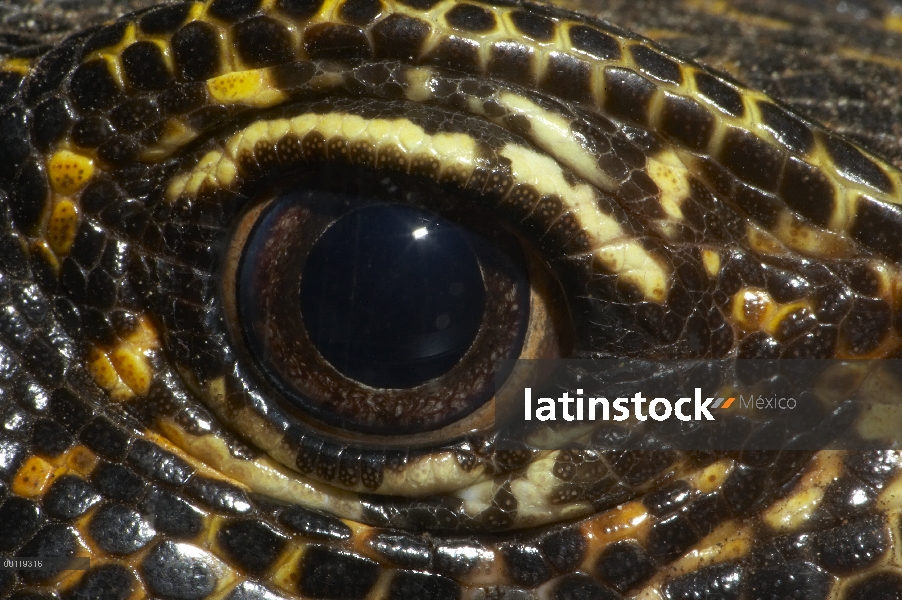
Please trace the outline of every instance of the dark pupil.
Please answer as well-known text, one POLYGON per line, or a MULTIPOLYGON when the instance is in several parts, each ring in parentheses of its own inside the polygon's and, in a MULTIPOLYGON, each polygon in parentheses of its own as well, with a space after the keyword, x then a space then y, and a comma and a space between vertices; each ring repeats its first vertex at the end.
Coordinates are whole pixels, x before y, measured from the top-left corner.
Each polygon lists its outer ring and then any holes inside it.
POLYGON ((302 317, 309 336, 323 358, 348 377, 376 388, 407 388, 442 375, 456 365, 470 347, 482 323, 485 305, 485 291, 479 264, 472 248, 455 226, 432 213, 412 207, 379 205, 361 208, 338 219, 315 243, 304 266, 300 289, 302 317))

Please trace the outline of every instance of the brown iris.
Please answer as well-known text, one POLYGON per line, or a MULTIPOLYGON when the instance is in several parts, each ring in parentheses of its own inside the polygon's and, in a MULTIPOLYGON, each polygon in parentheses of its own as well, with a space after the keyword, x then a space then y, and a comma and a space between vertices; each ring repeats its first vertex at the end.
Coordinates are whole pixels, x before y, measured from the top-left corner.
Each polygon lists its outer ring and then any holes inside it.
POLYGON ((405 435, 434 430, 463 419, 492 398, 501 361, 519 357, 529 321, 531 287, 521 243, 493 220, 465 213, 444 202, 440 212, 389 201, 375 189, 355 193, 314 190, 282 194, 254 215, 235 274, 237 316, 248 353, 270 384, 302 414, 340 429, 382 435, 405 435))

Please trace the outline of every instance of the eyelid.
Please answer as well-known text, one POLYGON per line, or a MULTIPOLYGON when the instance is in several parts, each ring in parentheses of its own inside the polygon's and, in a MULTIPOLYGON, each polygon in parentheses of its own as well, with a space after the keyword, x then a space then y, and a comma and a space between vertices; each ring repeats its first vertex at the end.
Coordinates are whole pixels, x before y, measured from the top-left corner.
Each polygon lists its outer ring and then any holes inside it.
MULTIPOLYGON (((254 377, 244 374, 236 377, 226 376, 233 381, 231 391, 224 389, 230 384, 222 382, 197 390, 208 406, 229 426, 241 429, 254 445, 263 448, 281 463, 292 466, 301 464, 300 448, 284 430, 293 418, 312 426, 306 417, 288 412, 265 393, 244 385, 254 377)), ((520 355, 530 358, 568 356, 574 340, 566 303, 561 296, 559 285, 543 262, 527 244, 522 244, 530 279, 529 325, 520 355)), ((392 449, 441 444, 471 433, 489 431, 494 413, 480 410, 470 416, 433 432, 407 436, 355 435, 316 422, 315 429, 349 445, 348 452, 360 444, 392 449)), ((233 341, 243 339, 238 327, 236 293, 236 275, 247 238, 260 215, 270 203, 278 201, 282 183, 271 183, 273 196, 265 196, 240 217, 228 243, 222 274, 222 303, 233 341)), ((416 456, 419 467, 430 472, 429 482, 418 483, 419 491, 436 493, 459 489, 486 475, 486 467, 481 457, 468 467, 457 466, 453 446, 445 453, 439 452, 416 456)), ((387 470, 377 490, 364 490, 357 482, 349 488, 386 494, 410 492, 408 476, 387 470)), ((411 194, 410 181, 396 177, 387 180, 389 172, 376 169, 372 175, 381 183, 359 184, 379 198, 374 190, 379 187, 407 189, 411 194)), ((334 169, 340 176, 323 175, 327 181, 357 180, 348 166, 334 169)), ((454 198, 454 192, 441 192, 425 182, 419 184, 425 190, 417 193, 434 199, 446 193, 454 198)), ((461 208, 481 197, 477 194, 461 195, 461 208)), ((487 219, 493 218, 491 211, 473 209, 487 219)), ((296 165, 287 170, 290 184, 296 165)), ((330 484, 349 487, 330 478, 330 484)), ((301 469, 303 474, 319 479, 315 473, 307 473, 301 469)), ((205 202, 202 197, 194 202, 205 202)), ((305 232, 305 236, 316 234, 305 232)))
MULTIPOLYGON (((452 183, 496 197, 502 205, 509 203, 524 218, 534 219, 550 238, 566 246, 565 253, 591 254, 608 270, 618 275, 625 284, 632 285, 651 302, 663 302, 671 275, 667 264, 644 247, 628 224, 630 220, 612 198, 580 179, 553 159, 515 139, 501 140, 494 148, 468 134, 453 132, 430 132, 407 117, 364 118, 350 111, 334 110, 322 114, 306 113, 289 119, 259 120, 247 128, 234 134, 217 149, 208 151, 194 167, 174 176, 165 196, 172 203, 178 198, 189 200, 206 190, 227 189, 240 180, 241 165, 257 165, 259 155, 266 161, 340 160, 428 176, 440 183, 452 183), (355 148, 376 149, 372 152, 355 156, 355 148), (551 212, 543 213, 543 202, 548 202, 551 212)), ((478 123, 473 122, 470 130, 479 130, 478 123)))

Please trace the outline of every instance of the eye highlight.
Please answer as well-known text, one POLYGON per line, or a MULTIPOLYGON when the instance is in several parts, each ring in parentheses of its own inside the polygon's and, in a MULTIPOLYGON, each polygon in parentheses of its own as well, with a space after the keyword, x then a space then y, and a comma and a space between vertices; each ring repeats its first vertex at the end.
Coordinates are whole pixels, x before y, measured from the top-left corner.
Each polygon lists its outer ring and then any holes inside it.
POLYGON ((458 362, 472 343, 482 322, 486 303, 486 292, 479 261, 466 235, 440 216, 419 209, 390 205, 359 208, 341 217, 321 236, 310 253, 301 287, 301 309, 310 339, 329 362, 346 375, 374 388, 409 388, 441 375, 458 362))
POLYGON ((262 209, 246 215, 253 223, 246 238, 240 236, 233 243, 242 251, 234 280, 237 324, 248 353, 263 376, 302 414, 344 430, 391 435, 425 432, 458 421, 490 400, 501 361, 519 357, 530 318, 530 282, 520 242, 488 215, 476 220, 454 205, 465 201, 451 192, 399 177, 383 177, 377 181, 356 169, 335 169, 340 178, 354 182, 343 192, 317 188, 317 176, 304 181, 305 191, 279 194, 262 209), (441 213, 421 206, 429 202, 446 206, 441 213))

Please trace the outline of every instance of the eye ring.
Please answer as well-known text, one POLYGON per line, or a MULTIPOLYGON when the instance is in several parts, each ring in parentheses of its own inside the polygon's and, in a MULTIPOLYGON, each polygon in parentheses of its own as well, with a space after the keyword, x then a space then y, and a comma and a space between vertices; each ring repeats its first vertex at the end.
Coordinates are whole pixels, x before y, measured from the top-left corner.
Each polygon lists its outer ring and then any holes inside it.
POLYGON ((312 342, 304 324, 298 288, 310 252, 334 223, 361 206, 352 207, 348 195, 310 190, 311 177, 304 180, 306 198, 290 199, 277 191, 284 183, 270 188, 270 192, 241 218, 229 246, 223 283, 225 303, 233 335, 273 394, 283 399, 292 414, 320 429, 327 429, 339 435, 362 434, 384 437, 461 434, 492 427, 495 414, 492 405, 497 367, 505 359, 519 358, 521 350, 541 357, 559 356, 567 317, 563 301, 549 301, 549 291, 556 287, 536 257, 520 258, 520 267, 510 264, 510 255, 523 252, 523 243, 490 220, 468 216, 447 206, 454 193, 436 191, 439 187, 419 181, 417 177, 370 172, 366 167, 332 167, 342 174, 329 180, 368 182, 361 187, 377 198, 363 202, 364 206, 380 206, 387 200, 412 202, 412 189, 427 188, 441 212, 466 231, 467 238, 484 247, 477 251, 486 291, 486 310, 474 341, 458 363, 444 374, 408 388, 377 389, 350 378, 327 361, 312 342), (263 259, 247 250, 268 220, 283 222, 282 238, 263 259), (273 289, 265 304, 271 308, 268 325, 248 322, 260 305, 249 307, 241 289, 273 289), (509 272, 518 269, 529 279, 516 282, 509 272), (487 250, 507 246, 503 253, 487 250))

